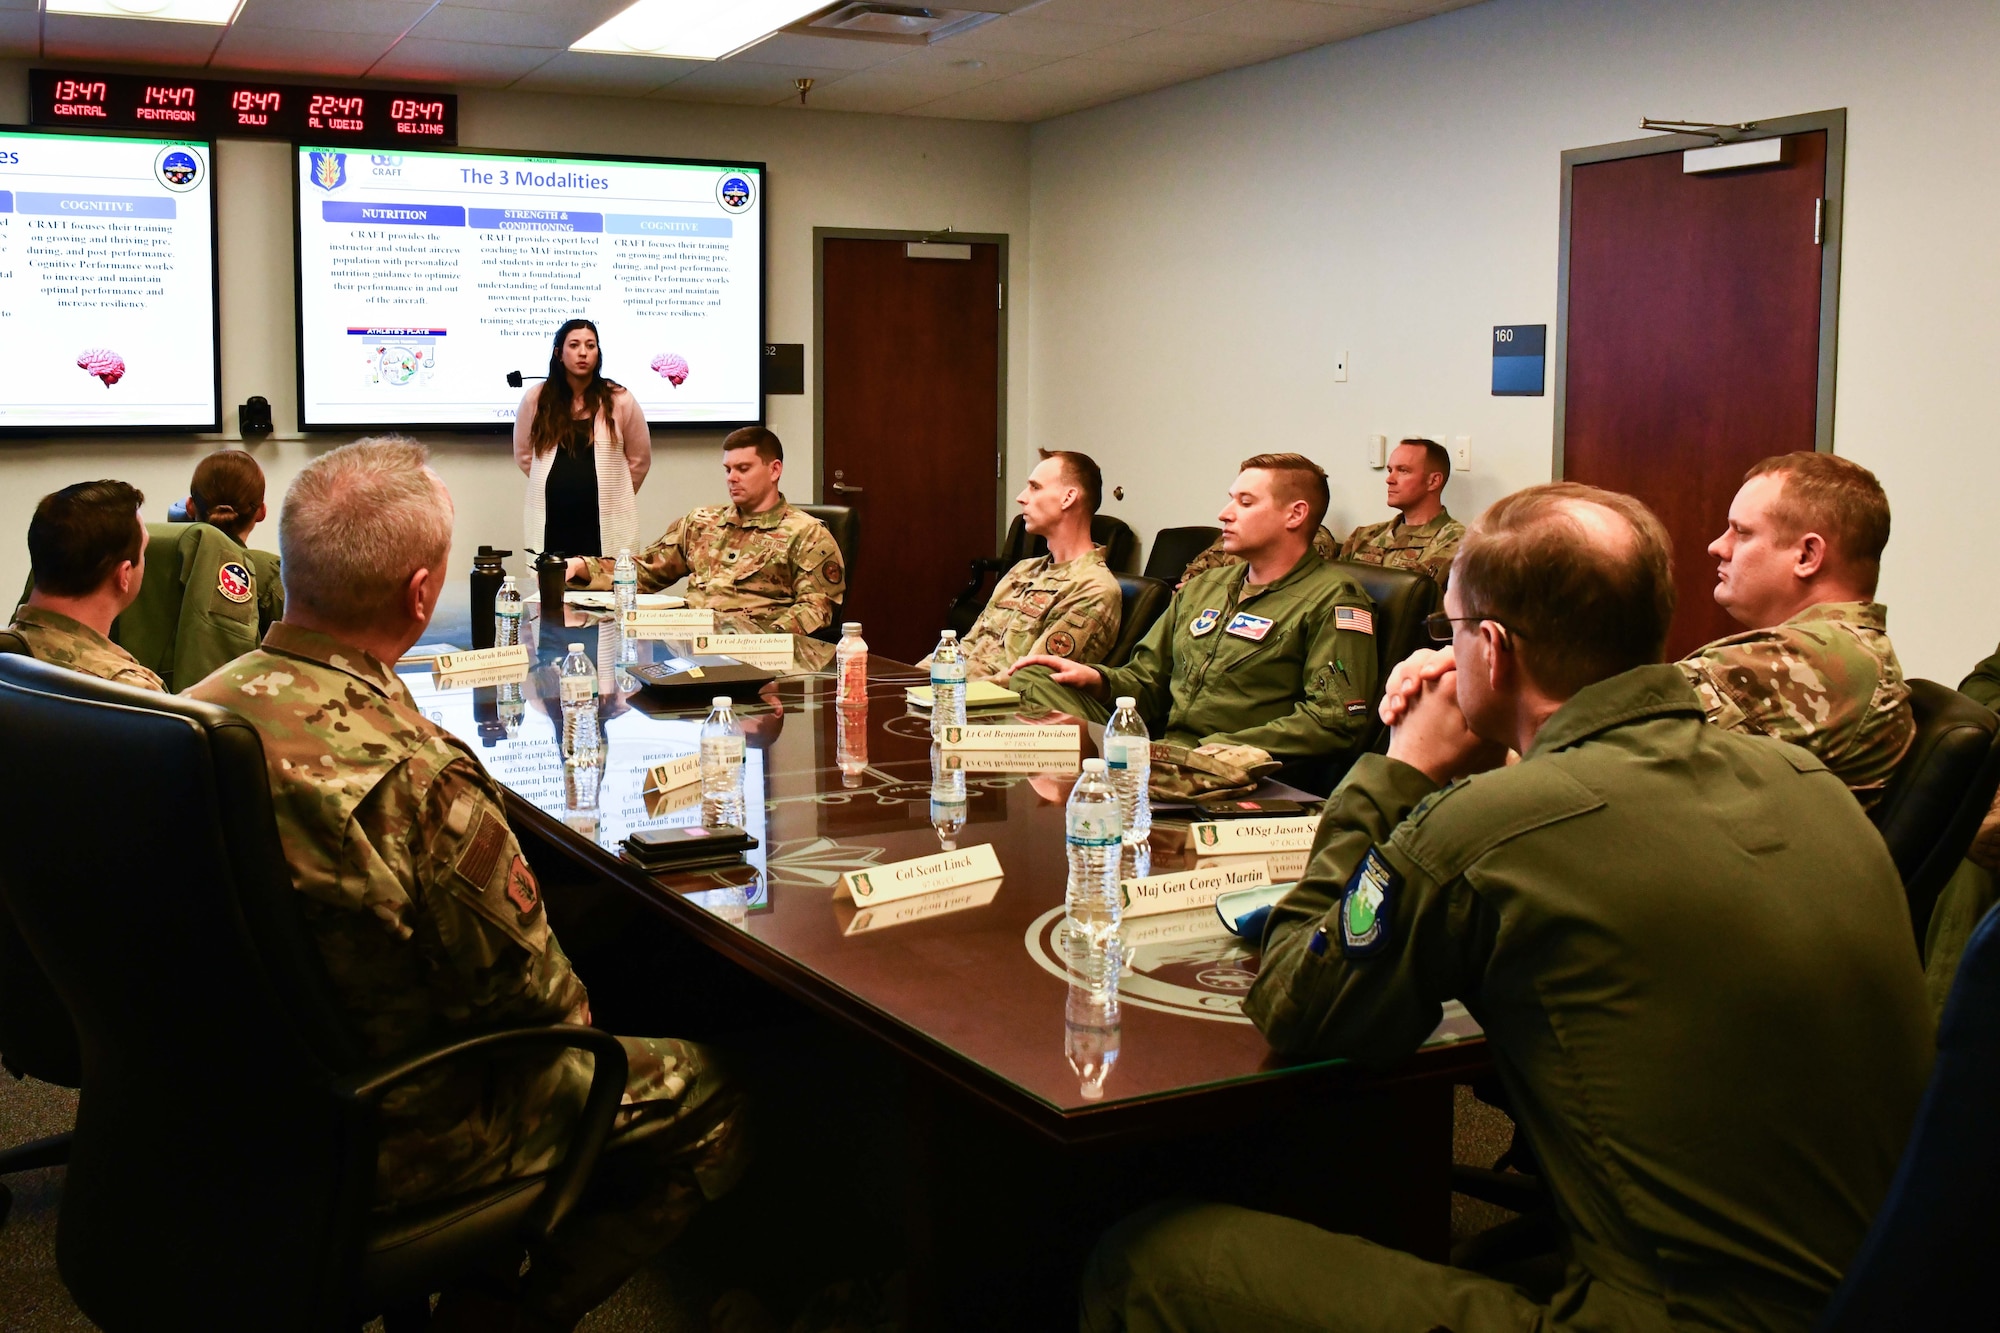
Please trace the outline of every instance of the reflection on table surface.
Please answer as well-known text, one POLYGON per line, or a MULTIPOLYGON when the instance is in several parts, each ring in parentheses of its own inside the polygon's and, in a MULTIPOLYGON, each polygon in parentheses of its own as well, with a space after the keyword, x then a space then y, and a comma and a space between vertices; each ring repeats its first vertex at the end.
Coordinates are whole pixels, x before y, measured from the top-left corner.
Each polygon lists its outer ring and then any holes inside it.
MULTIPOLYGON (((566 607, 568 624, 547 635, 528 621, 534 664, 498 681, 459 682, 411 661, 398 668, 426 715, 470 744, 509 792, 560 825, 609 874, 709 912, 788 962, 1059 1111, 1074 1111, 1271 1074, 1280 1068, 1240 1008, 1258 965, 1253 948, 1229 935, 1212 909, 1128 919, 1111 954, 1082 952, 1064 929, 1064 805, 1081 759, 1097 753, 1092 729, 1079 722, 1075 755, 944 753, 931 742, 928 716, 904 697, 925 675, 901 663, 872 659, 866 696, 853 706, 836 702, 831 644, 796 637, 790 663, 762 663, 778 677, 735 705, 746 734, 741 811, 758 845, 737 867, 649 877, 618 858, 621 841, 636 830, 703 822, 701 784, 653 790, 648 772, 669 760, 697 754, 707 699, 660 702, 626 668, 685 655, 686 641, 624 639, 614 619, 566 607), (992 845, 1004 878, 859 908, 840 890, 840 874, 982 843, 992 845), (567 642, 583 642, 598 671, 603 772, 579 775, 563 761, 557 663, 567 642)), ((1186 824, 1159 818, 1151 846, 1126 850, 1125 876, 1228 863, 1227 857, 1195 861, 1186 850, 1186 824)), ((1475 1036, 1478 1028, 1453 1004, 1433 1044, 1475 1036)))

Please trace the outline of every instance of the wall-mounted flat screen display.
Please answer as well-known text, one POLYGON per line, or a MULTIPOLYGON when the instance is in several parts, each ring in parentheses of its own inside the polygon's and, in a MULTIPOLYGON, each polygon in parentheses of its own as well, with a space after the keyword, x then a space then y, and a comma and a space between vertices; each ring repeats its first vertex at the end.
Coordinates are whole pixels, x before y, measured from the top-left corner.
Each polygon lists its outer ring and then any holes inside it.
POLYGON ((0 433, 141 430, 214 431, 220 429, 211 143, 0 128, 0 367, 0 433))
POLYGON ((655 425, 719 428, 762 422, 763 174, 761 164, 513 155, 472 151, 370 153, 303 144, 295 149, 301 426, 309 430, 399 427, 477 429, 510 426, 524 391, 506 384, 507 373, 545 374, 555 332, 572 317, 590 319, 600 331, 604 374, 631 390, 655 425))

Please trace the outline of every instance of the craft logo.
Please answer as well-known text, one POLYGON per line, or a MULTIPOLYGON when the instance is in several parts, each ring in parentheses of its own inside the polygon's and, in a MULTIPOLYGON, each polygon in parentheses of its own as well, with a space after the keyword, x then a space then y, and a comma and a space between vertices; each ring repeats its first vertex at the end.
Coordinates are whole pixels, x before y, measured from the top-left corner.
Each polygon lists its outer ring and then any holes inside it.
POLYGON ((732 172, 724 175, 718 182, 717 193, 718 202, 725 212, 739 214, 747 210, 754 201, 754 189, 750 178, 744 174, 732 172))
POLYGON ((218 589, 221 595, 230 601, 239 604, 248 602, 253 594, 254 586, 250 572, 243 564, 231 561, 223 564, 218 571, 218 589))
POLYGON ((332 191, 347 181, 346 153, 314 151, 310 154, 311 177, 313 184, 327 191, 332 191))
POLYGON ((196 152, 186 146, 170 145, 161 150, 155 161, 156 178, 162 186, 175 193, 184 193, 195 189, 202 183, 204 175, 204 162, 196 152))
POLYGON ((1219 831, 1213 823, 1203 823, 1194 826, 1198 841, 1203 845, 1213 847, 1219 842, 1219 831))
POLYGON ((849 874, 849 882, 851 891, 857 899, 865 899, 872 896, 873 888, 868 874, 849 874))

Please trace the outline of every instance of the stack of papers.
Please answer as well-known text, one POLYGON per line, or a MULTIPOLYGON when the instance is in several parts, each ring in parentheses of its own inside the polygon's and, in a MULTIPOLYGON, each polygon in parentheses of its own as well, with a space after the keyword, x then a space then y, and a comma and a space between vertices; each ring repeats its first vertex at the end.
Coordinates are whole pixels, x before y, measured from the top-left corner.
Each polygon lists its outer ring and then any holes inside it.
MULTIPOLYGON (((969 683, 967 688, 966 707, 970 709, 1009 707, 1019 703, 1022 697, 1019 693, 987 681, 969 683)), ((917 708, 929 710, 934 703, 931 686, 926 685, 906 689, 906 700, 917 708)))

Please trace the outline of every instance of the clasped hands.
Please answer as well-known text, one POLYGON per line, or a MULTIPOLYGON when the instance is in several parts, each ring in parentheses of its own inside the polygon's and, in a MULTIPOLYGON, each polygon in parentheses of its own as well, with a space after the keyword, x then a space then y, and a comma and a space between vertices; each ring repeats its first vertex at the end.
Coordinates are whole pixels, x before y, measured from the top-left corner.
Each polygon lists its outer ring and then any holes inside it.
POLYGON ((1387 756, 1417 768, 1441 786, 1465 775, 1500 767, 1507 762, 1508 748, 1474 734, 1458 702, 1458 670, 1451 647, 1440 650, 1420 649, 1392 670, 1379 708, 1380 719, 1391 728, 1387 756))

